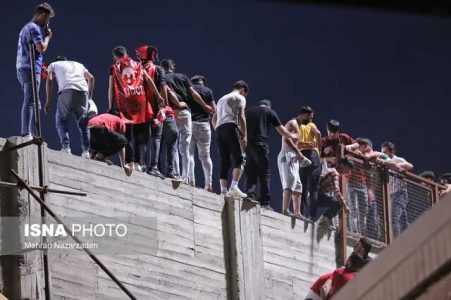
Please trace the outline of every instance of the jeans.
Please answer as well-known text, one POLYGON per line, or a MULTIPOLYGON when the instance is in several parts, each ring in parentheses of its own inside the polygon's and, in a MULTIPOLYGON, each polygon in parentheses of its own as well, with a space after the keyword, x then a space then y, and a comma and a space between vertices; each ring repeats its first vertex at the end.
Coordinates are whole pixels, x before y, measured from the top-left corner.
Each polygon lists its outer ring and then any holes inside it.
POLYGON ((56 126, 62 148, 70 148, 70 142, 68 124, 69 116, 73 115, 77 121, 78 128, 80 132, 82 146, 82 150, 85 151, 89 149, 89 129, 87 128, 88 92, 70 89, 59 92, 56 113, 56 126))
POLYGON ((189 161, 190 163, 189 154, 189 149, 192 136, 192 128, 191 113, 188 109, 184 109, 177 112, 176 117, 176 123, 178 127, 179 132, 178 147, 182 162, 182 179, 188 180, 189 170, 189 161))
POLYGON ((212 183, 212 172, 213 166, 212 161, 210 156, 211 134, 211 128, 209 122, 192 122, 192 136, 189 149, 189 178, 190 182, 195 182, 195 149, 197 145, 199 158, 201 162, 203 170, 204 175, 205 183, 212 183))
POLYGON ((149 170, 152 169, 157 169, 159 160, 160 148, 162 138, 163 124, 160 124, 156 126, 152 126, 151 130, 150 143, 150 161, 149 170))
POLYGON ((90 143, 92 152, 95 156, 96 152, 102 154, 106 157, 110 156, 118 152, 122 149, 127 145, 127 139, 122 135, 116 132, 108 130, 107 128, 99 126, 95 126, 90 129, 90 143))
MULTIPOLYGON (((22 68, 17 70, 17 77, 23 91, 24 95, 22 107, 21 112, 21 135, 25 135, 30 134, 35 135, 35 118, 33 92, 32 88, 31 75, 31 68, 22 68)), ((38 104, 40 109, 39 95, 40 79, 40 74, 36 74, 36 88, 38 96, 38 104)))
POLYGON ((408 219, 407 212, 406 208, 409 200, 407 190, 403 189, 396 192, 391 195, 392 203, 392 217, 393 231, 394 237, 398 236, 408 225, 408 219), (402 219, 400 218, 404 217, 404 223, 402 219))
POLYGON ((172 175, 179 174, 179 170, 176 158, 178 154, 177 149, 177 143, 179 132, 175 121, 173 116, 167 116, 163 124, 162 139, 166 147, 166 162, 165 167, 167 175, 172 175))
POLYGON ((318 153, 314 150, 305 150, 301 152, 305 157, 311 160, 312 164, 309 166, 304 168, 300 168, 300 177, 303 187, 302 192, 302 196, 301 211, 304 216, 313 220, 317 220, 318 218, 316 210, 317 210, 316 199, 316 194, 318 187, 319 180, 321 172, 321 165, 318 153))
POLYGON ((149 157, 148 150, 150 134, 150 123, 142 123, 140 124, 126 124, 126 138, 128 139, 128 143, 126 149, 126 163, 134 162, 142 166, 148 166, 149 157))
POLYGON ((350 205, 349 226, 349 230, 354 233, 365 234, 367 226, 368 206, 368 193, 367 186, 364 184, 352 182, 348 186, 348 196, 350 205))
POLYGON ((244 169, 246 176, 246 182, 245 186, 248 197, 256 199, 257 182, 259 182, 260 192, 259 202, 263 205, 270 205, 270 180, 269 151, 269 144, 261 142, 263 143, 250 143, 246 149, 246 164, 244 169))
POLYGON ((321 207, 325 207, 326 209, 325 213, 323 215, 329 219, 331 220, 336 216, 337 216, 341 208, 341 204, 336 197, 327 194, 321 191, 318 192, 317 201, 317 205, 321 207))

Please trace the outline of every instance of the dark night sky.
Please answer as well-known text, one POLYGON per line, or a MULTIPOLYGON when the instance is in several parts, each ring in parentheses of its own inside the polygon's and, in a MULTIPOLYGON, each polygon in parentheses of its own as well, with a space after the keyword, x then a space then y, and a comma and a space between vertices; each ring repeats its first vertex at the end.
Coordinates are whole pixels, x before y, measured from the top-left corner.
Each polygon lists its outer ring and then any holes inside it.
MULTIPOLYGON (((205 75, 217 98, 229 91, 233 82, 241 78, 250 84, 249 106, 264 98, 272 100, 274 108, 285 123, 303 105, 311 105, 316 111, 316 122, 324 134, 326 121, 332 117, 341 120, 344 130, 356 137, 369 136, 377 147, 386 139, 397 143, 400 155, 414 163, 416 172, 431 168, 439 174, 451 170, 449 155, 451 143, 448 130, 449 125, 451 86, 451 19, 371 10, 268 2, 229 3, 225 4, 197 1, 170 1, 154 3, 149 1, 91 1, 79 0, 52 2, 57 15, 51 24, 54 35, 44 60, 48 63, 60 53, 86 65, 97 79, 94 97, 101 111, 107 107, 107 81, 112 47, 121 44, 131 49, 144 42, 156 45, 160 52, 160 58, 171 57, 177 61, 178 71, 192 75, 198 72, 205 75)), ((36 1, 1 0, 3 37, 0 53, 2 58, 0 85, 3 99, 0 114, 0 136, 4 137, 18 134, 20 130, 20 110, 22 95, 16 78, 15 63, 17 39, 20 29, 30 18, 36 1)), ((273 205, 279 208, 281 191, 276 162, 277 154, 280 148, 280 137, 273 131, 271 139, 273 205)), ((59 149, 53 114, 44 116, 44 137, 51 148, 59 149)), ((215 183, 217 188, 218 162, 216 144, 213 144, 215 183)), ((72 133, 72 148, 76 150, 79 142, 78 133, 72 133)))

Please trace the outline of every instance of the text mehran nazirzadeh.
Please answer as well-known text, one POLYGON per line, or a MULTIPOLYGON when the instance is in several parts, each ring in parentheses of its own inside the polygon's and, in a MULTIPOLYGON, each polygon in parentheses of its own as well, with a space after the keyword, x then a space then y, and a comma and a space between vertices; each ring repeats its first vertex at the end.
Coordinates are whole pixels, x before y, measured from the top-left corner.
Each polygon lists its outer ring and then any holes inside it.
POLYGON ((24 235, 27 237, 38 237, 42 236, 55 237, 65 237, 73 235, 81 236, 86 237, 111 237, 115 236, 119 237, 123 237, 127 235, 127 226, 124 224, 73 224, 69 227, 71 231, 68 233, 62 224, 25 224, 24 231, 24 235))

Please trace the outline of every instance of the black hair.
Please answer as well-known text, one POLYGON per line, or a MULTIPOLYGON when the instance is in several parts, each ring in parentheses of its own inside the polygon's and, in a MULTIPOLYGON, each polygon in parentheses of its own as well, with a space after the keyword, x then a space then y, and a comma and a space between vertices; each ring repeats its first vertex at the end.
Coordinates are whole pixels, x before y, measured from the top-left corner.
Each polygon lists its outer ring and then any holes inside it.
POLYGON ((69 59, 67 57, 60 55, 59 54, 56 58, 56 61, 66 61, 69 59))
POLYGON ((45 2, 43 2, 35 7, 35 12, 34 10, 35 15, 46 14, 50 15, 50 16, 52 19, 55 15, 55 13, 52 7, 49 3, 45 2))
POLYGON ((435 173, 432 171, 427 170, 422 172, 418 175, 421 177, 426 178, 431 178, 432 181, 436 180, 435 179, 435 173))
POLYGON ((368 138, 364 138, 360 137, 355 140, 357 141, 359 145, 367 145, 371 147, 372 148, 373 148, 373 144, 371 140, 368 138))
POLYGON ((311 107, 307 106, 303 106, 303 108, 302 106, 299 112, 299 115, 307 114, 311 114, 314 113, 313 109, 311 107))
POLYGON ((359 241, 362 245, 365 250, 365 253, 367 257, 372 248, 372 245, 368 239, 364 237, 363 237, 359 239, 359 241))
POLYGON ((389 149, 390 151, 394 153, 396 150, 394 143, 387 141, 385 142, 383 142, 381 146, 381 148, 385 148, 384 147, 389 149))
POLYGON ((353 169, 354 165, 354 163, 346 156, 342 158, 337 162, 337 167, 348 167, 349 169, 353 169))
POLYGON ((365 259, 358 254, 354 252, 352 252, 348 259, 350 263, 350 266, 347 268, 354 270, 352 271, 357 271, 361 269, 365 264, 366 263, 365 259))
POLYGON ((445 173, 440 176, 440 182, 444 184, 451 184, 451 173, 445 173))
POLYGON ((235 90, 238 90, 242 88, 244 88, 245 92, 248 93, 249 93, 249 88, 248 84, 244 81, 242 80, 238 80, 240 81, 235 82, 233 86, 234 91, 235 90))
POLYGON ((340 122, 337 120, 332 119, 332 120, 329 121, 327 125, 327 128, 329 131, 334 133, 339 131, 340 126, 340 122))
POLYGON ((171 67, 175 67, 175 61, 169 58, 165 59, 164 58, 161 62, 161 66, 163 67, 165 71, 168 71, 171 67))
POLYGON ((206 81, 206 78, 202 75, 195 75, 191 78, 191 82, 194 84, 197 84, 201 82, 202 81, 205 85, 206 81))
POLYGON ((118 117, 120 117, 120 111, 116 108, 111 108, 108 110, 108 114, 114 115, 118 117))
POLYGON ((271 101, 267 99, 262 99, 264 100, 261 100, 257 103, 260 105, 265 105, 263 106, 271 107, 271 101))
POLYGON ((127 49, 123 46, 116 46, 113 50, 113 52, 112 52, 115 57, 120 58, 121 58, 127 55, 127 49))

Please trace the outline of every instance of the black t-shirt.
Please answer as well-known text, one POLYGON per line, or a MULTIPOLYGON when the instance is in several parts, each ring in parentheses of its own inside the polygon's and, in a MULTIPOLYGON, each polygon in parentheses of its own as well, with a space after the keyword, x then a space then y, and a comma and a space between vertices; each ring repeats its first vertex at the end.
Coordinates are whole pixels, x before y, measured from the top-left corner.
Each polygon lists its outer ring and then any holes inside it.
MULTIPOLYGON (((193 102, 192 106, 191 107, 192 121, 199 122, 209 122, 210 118, 210 115, 202 109, 202 108, 197 102, 193 102)), ((214 99, 213 93, 211 89, 200 84, 194 84, 193 87, 200 95, 206 104, 210 104, 214 99)))
POLYGON ((190 80, 188 76, 184 74, 176 73, 166 73, 165 76, 166 83, 177 96, 178 100, 181 101, 186 102, 186 103, 190 109, 191 108, 194 101, 191 96, 189 90, 192 85, 190 80))
POLYGON ((256 106, 250 108, 246 110, 245 115, 246 113, 247 134, 247 138, 249 142, 267 142, 268 138, 268 131, 270 126, 277 127, 282 124, 276 112, 268 107, 256 106))

